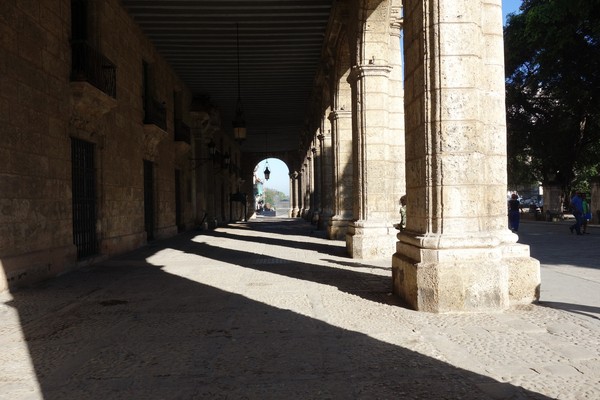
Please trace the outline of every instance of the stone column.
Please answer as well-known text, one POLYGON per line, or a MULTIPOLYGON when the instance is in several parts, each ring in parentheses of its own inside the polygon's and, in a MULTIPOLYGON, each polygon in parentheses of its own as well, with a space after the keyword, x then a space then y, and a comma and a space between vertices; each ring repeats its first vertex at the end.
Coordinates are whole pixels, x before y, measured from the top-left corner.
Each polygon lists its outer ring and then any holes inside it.
POLYGON ((290 189, 291 209, 291 217, 295 219, 298 215, 298 173, 294 172, 289 175, 291 179, 290 184, 291 191, 290 189))
POLYGON ((391 9, 390 26, 389 63, 392 67, 389 77, 389 97, 388 101, 389 113, 389 123, 386 132, 389 156, 391 160, 389 164, 390 174, 386 177, 388 192, 393 201, 391 204, 394 223, 400 222, 399 207, 399 198, 406 194, 405 148, 404 95, 402 56, 400 45, 402 24, 402 6, 394 4, 391 9))
POLYGON ((410 19, 405 21, 406 82, 407 216, 407 230, 398 235, 399 240, 392 264, 394 292, 401 295, 414 309, 435 312, 473 312, 506 309, 510 303, 525 303, 535 301, 539 296, 540 275, 538 261, 529 257, 529 246, 516 244, 517 236, 508 231, 506 220, 506 136, 504 94, 503 39, 500 0, 472 0, 465 2, 459 13, 454 8, 457 3, 444 0, 406 0, 405 4, 406 14, 410 19))
POLYGON ((321 211, 319 221, 318 229, 323 230, 327 229, 331 220, 333 213, 333 176, 332 143, 331 130, 328 129, 321 133, 318 137, 320 149, 321 166, 321 170, 320 174, 321 178, 320 184, 321 188, 321 211))
MULTIPOLYGON (((312 217, 312 213, 314 210, 312 207, 312 182, 313 178, 312 173, 312 157, 307 156, 305 160, 304 169, 304 198, 304 205, 303 218, 310 222, 312 217)), ((309 152, 310 155, 310 149, 309 152)))
POLYGON ((299 211, 297 216, 300 218, 304 218, 306 210, 305 200, 306 186, 305 178, 306 174, 305 169, 306 171, 305 165, 302 165, 301 169, 298 176, 298 201, 299 211))
MULTIPOLYGON (((311 224, 317 224, 321 217, 322 206, 321 203, 321 179, 322 174, 321 165, 321 155, 317 147, 311 147, 312 157, 312 194, 311 198, 313 211, 311 219, 311 224)), ((318 140, 315 135, 314 145, 318 147, 318 140)))
POLYGON ((340 109, 331 112, 329 116, 331 123, 332 131, 333 153, 333 189, 334 187, 333 210, 334 214, 331 219, 328 229, 328 238, 333 239, 344 240, 346 236, 349 224, 352 219, 353 179, 352 136, 352 119, 351 111, 340 109))
POLYGON ((402 172, 404 160, 401 150, 405 142, 401 135, 401 127, 391 126, 392 121, 397 123, 398 117, 402 115, 402 97, 393 92, 399 89, 397 79, 401 79, 401 71, 398 26, 394 27, 396 16, 392 12, 392 1, 386 2, 364 2, 371 7, 376 7, 367 12, 363 11, 358 14, 367 19, 362 22, 357 51, 363 58, 357 61, 358 65, 353 66, 348 80, 352 86, 353 140, 353 221, 349 224, 346 240, 346 247, 351 257, 356 258, 390 257, 394 251, 397 232, 393 226, 399 220, 397 201, 404 190, 404 181, 402 172))

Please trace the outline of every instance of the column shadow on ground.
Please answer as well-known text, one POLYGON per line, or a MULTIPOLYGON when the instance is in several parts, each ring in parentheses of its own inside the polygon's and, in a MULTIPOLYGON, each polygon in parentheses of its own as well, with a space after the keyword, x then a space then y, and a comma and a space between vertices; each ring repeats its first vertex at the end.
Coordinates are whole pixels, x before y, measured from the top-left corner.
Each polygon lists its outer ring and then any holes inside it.
POLYGON ((203 235, 207 236, 227 238, 261 244, 281 246, 312 251, 332 256, 347 257, 345 248, 343 247, 330 245, 307 241, 302 241, 287 239, 283 239, 271 237, 262 237, 238 235, 231 234, 226 232, 216 231, 208 231, 203 233, 203 235))
MULTIPOLYGON (((146 399, 366 399, 401 398, 430 399, 476 399, 497 398, 499 392, 507 395, 501 398, 549 399, 542 395, 474 373, 363 334, 339 328, 318 320, 171 274, 145 262, 147 250, 70 273, 38 287, 15 291, 10 305, 18 310, 22 330, 43 398, 47 400, 83 399, 91 400, 146 399)), ((24 385, 22 374, 3 374, 5 380, 14 379, 12 389, 24 385)), ((194 246, 199 252, 207 247, 194 246)))
POLYGON ((595 319, 600 320, 598 316, 600 313, 600 307, 582 305, 562 302, 550 301, 540 301, 539 305, 550 308, 563 310, 595 319))

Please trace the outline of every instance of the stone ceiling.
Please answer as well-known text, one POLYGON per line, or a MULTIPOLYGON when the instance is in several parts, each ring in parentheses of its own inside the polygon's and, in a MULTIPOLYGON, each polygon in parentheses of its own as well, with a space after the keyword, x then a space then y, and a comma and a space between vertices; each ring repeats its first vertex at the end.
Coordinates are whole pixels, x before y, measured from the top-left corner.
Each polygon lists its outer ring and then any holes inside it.
POLYGON ((318 71, 323 44, 333 0, 122 0, 123 5, 155 46, 195 95, 209 95, 211 101, 221 112, 223 130, 231 132, 231 122, 234 118, 238 88, 238 73, 236 24, 239 30, 240 80, 241 95, 249 137, 241 148, 243 152, 292 151, 298 148, 300 135, 305 126, 304 121, 315 77, 318 71))

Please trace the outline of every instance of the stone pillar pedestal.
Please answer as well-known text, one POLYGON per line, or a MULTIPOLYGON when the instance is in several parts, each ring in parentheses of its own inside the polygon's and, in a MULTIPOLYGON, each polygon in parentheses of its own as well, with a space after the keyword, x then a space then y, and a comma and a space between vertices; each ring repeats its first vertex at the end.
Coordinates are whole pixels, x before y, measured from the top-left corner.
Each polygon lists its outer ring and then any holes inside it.
POLYGON ((500 238, 492 236, 475 236, 461 235, 452 237, 448 235, 432 236, 417 236, 401 233, 396 252, 392 259, 392 272, 394 293, 399 294, 412 308, 421 311, 441 313, 450 312, 479 312, 503 310, 514 304, 528 304, 539 299, 540 281, 539 262, 529 256, 529 246, 513 243, 502 243, 500 238))
POLYGON ((351 258, 366 259, 383 258, 388 257, 392 253, 396 239, 397 230, 384 221, 350 221, 347 227, 346 248, 351 258))

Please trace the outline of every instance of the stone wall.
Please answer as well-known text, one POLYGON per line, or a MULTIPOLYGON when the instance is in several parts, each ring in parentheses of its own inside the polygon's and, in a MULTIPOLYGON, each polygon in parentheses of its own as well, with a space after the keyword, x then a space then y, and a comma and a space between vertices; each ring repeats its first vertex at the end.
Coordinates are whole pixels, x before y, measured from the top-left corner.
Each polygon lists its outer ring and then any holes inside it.
POLYGON ((90 2, 89 43, 116 65, 116 99, 108 96, 86 82, 71 82, 71 1, 0 2, 0 162, 0 263, 3 276, 0 280, 0 289, 30 282, 61 273, 79 265, 135 248, 145 243, 143 160, 153 161, 155 173, 155 238, 170 236, 177 232, 175 209, 175 169, 180 171, 183 226, 192 227, 195 219, 190 194, 189 146, 174 141, 174 91, 180 92, 183 106, 180 117, 189 119, 188 107, 192 96, 116 0, 90 2), (93 257, 78 260, 74 244, 71 177, 71 137, 94 143, 98 253, 93 257), (154 130, 143 123, 143 60, 150 64, 153 80, 152 95, 167 106, 167 131, 154 130))

